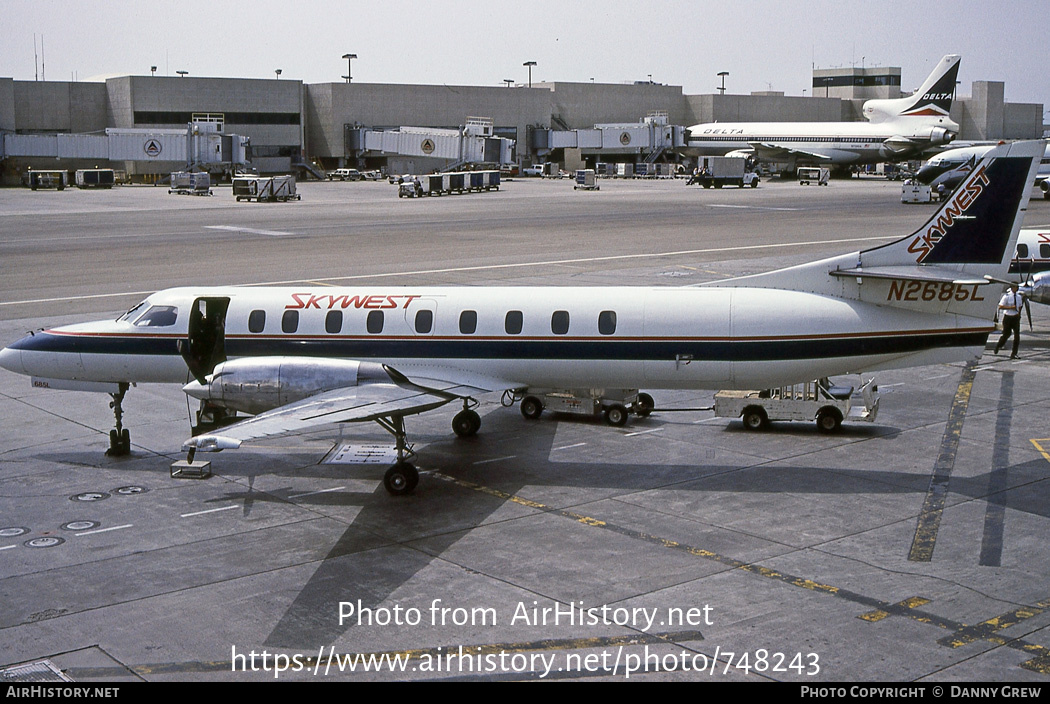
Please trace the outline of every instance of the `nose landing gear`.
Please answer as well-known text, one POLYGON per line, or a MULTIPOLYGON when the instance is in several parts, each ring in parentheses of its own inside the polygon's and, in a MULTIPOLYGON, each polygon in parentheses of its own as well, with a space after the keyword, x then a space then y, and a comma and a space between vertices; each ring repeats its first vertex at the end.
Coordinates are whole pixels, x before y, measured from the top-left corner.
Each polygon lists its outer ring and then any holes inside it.
POLYGON ((109 405, 114 412, 115 420, 115 428, 110 431, 110 448, 105 452, 107 456, 115 457, 130 455, 130 434, 128 429, 123 428, 122 421, 123 412, 122 403, 130 384, 121 381, 118 393, 110 393, 112 400, 109 405))

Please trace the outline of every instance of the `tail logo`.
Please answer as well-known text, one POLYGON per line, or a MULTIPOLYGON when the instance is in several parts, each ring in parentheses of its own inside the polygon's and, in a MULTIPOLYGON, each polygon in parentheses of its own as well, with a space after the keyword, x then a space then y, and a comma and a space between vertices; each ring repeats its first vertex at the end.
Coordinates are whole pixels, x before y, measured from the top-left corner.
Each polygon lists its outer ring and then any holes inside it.
POLYGON ((967 218, 964 214, 976 201, 978 197, 990 183, 986 172, 987 166, 983 165, 971 175, 969 180, 958 190, 954 198, 939 212, 937 217, 923 234, 917 235, 908 248, 908 252, 918 255, 916 259, 916 263, 922 263, 940 240, 944 237, 955 221, 967 218))

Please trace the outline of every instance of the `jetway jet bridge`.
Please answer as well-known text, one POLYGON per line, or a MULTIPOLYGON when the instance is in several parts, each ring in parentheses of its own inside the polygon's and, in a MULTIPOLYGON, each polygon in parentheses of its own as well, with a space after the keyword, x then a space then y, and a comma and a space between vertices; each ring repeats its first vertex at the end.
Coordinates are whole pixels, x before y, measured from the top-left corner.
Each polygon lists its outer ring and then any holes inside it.
POLYGON ((131 165, 157 164, 160 173, 170 172, 173 165, 188 171, 203 171, 234 170, 250 164, 250 142, 246 136, 224 133, 221 115, 194 115, 194 118, 184 130, 129 128, 106 128, 102 134, 0 134, 0 158, 50 159, 52 168, 55 160, 106 162, 124 162, 131 165))
POLYGON ((448 160, 444 170, 453 170, 468 164, 484 164, 499 165, 513 163, 515 140, 493 136, 493 123, 491 119, 480 117, 468 117, 465 125, 457 129, 402 126, 395 130, 380 130, 350 125, 345 125, 345 151, 348 156, 356 158, 364 157, 369 153, 433 158, 448 160))
POLYGON ((591 129, 560 130, 536 128, 531 131, 529 146, 533 153, 541 159, 556 149, 580 149, 583 155, 593 155, 602 157, 615 154, 640 156, 644 162, 655 163, 663 153, 686 146, 686 127, 668 124, 668 114, 663 111, 654 111, 637 123, 619 123, 597 124, 591 129))

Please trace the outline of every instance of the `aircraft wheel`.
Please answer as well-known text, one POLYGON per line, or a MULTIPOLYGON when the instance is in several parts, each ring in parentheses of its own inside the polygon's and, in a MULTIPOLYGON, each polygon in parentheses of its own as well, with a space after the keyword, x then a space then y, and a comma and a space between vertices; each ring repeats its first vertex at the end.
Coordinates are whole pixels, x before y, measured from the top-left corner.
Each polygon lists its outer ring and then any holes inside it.
POLYGON ((764 410, 759 407, 750 407, 745 409, 742 415, 742 421, 746 430, 755 431, 763 429, 768 423, 768 418, 764 410))
POLYGON ((655 402, 652 396, 646 393, 639 393, 634 408, 634 412, 641 417, 649 417, 655 406, 655 402))
POLYGON ((614 404, 606 408, 605 413, 605 419, 608 424, 615 427, 621 427, 626 424, 628 417, 628 411, 622 404, 614 404))
POLYGON ((452 428, 456 435, 460 437, 467 437, 475 435, 480 428, 481 424, 480 416, 474 410, 464 410, 457 414, 452 421, 452 428))
POLYGON ((389 493, 396 496, 403 495, 410 493, 414 490, 418 483, 419 477, 418 472, 412 464, 407 462, 403 462, 395 465, 388 469, 384 477, 384 486, 389 493))
POLYGON ((543 405, 541 401, 535 397, 525 397, 521 402, 520 408, 522 414, 526 419, 535 420, 541 416, 543 409, 543 405))
POLYGON ((818 430, 823 433, 832 433, 837 431, 841 428, 842 417, 840 412, 834 408, 829 407, 819 410, 816 421, 818 430))

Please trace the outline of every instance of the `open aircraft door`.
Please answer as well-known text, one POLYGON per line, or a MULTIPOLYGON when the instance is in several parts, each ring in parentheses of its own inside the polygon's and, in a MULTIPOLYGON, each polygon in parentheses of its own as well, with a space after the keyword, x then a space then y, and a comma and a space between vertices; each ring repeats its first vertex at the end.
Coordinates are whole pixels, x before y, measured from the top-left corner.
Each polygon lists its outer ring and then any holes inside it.
POLYGON ((225 328, 226 316, 230 301, 230 297, 202 297, 194 300, 190 312, 187 339, 179 340, 178 348, 192 375, 199 383, 205 383, 205 377, 213 371, 216 366, 226 360, 225 345, 225 328))

